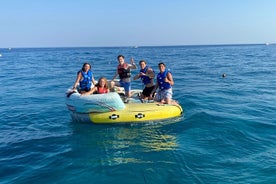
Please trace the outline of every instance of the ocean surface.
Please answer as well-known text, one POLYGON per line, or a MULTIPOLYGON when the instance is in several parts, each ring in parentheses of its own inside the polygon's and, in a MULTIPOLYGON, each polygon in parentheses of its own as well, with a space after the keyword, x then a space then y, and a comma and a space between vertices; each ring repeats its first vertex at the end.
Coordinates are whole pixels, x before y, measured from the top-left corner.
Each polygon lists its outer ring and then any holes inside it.
MULTIPOLYGON (((74 48, 0 48, 0 82, 1 86, 0 101, 0 184, 13 183, 17 184, 26 183, 95 183, 130 184, 219 183, 276 183, 276 45, 217 45, 211 46, 131 47, 74 48), (134 57, 136 64, 143 58, 158 73, 157 64, 162 60, 171 71, 175 82, 173 98, 179 102, 184 110, 184 116, 179 119, 139 124, 124 124, 102 125, 74 122, 65 104, 65 91, 72 86, 76 78, 77 71, 81 69, 83 62, 90 62, 96 79, 104 75, 109 79, 113 77, 117 64, 116 56, 120 54, 125 55, 127 61, 134 57), (226 77, 221 76, 225 73, 226 77)), ((132 88, 140 89, 142 86, 139 80, 132 82, 132 88)), ((139 70, 132 70, 133 76, 139 70)))

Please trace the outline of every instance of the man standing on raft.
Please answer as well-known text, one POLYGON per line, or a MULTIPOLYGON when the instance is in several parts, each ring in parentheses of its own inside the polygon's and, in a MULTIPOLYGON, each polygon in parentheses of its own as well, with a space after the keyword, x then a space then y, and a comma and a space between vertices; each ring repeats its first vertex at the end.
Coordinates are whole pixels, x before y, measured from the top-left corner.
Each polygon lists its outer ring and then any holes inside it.
POLYGON ((118 86, 124 87, 125 93, 125 98, 124 102, 127 102, 129 97, 131 96, 131 92, 130 94, 131 88, 131 69, 136 69, 136 64, 135 66, 134 60, 135 59, 131 58, 131 64, 129 64, 124 61, 124 57, 123 55, 119 55, 117 58, 117 59, 119 63, 117 67, 116 73, 115 74, 111 81, 111 89, 113 89, 115 85, 118 86), (120 80, 119 83, 114 81, 114 79, 119 75, 120 80))

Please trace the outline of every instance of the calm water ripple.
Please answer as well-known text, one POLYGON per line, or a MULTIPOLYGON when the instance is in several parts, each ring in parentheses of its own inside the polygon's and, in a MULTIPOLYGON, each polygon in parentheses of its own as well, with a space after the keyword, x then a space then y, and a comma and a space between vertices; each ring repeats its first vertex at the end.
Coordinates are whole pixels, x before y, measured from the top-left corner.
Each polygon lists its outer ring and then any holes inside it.
MULTIPOLYGON (((30 48, 0 49, 0 78, 2 93, 0 93, 0 165, 0 183, 121 183, 248 183, 276 183, 276 160, 276 120, 276 45, 233 45, 231 46, 189 46, 167 47, 144 47, 134 48, 130 47, 90 48, 30 48), (65 105, 64 94, 67 88, 73 85, 77 72, 85 61, 91 62, 96 79, 102 76, 111 79, 114 74, 117 63, 116 58, 118 54, 126 55, 127 62, 131 56, 137 61, 144 59, 158 72, 157 64, 163 60, 172 72, 175 81, 174 92, 174 97, 182 106, 185 113, 184 117, 174 120, 168 120, 160 122, 149 122, 144 124, 98 125, 73 122, 65 105), (222 73, 226 73, 226 78, 222 77, 222 73)), ((133 88, 141 88, 141 81, 133 81, 133 88)))

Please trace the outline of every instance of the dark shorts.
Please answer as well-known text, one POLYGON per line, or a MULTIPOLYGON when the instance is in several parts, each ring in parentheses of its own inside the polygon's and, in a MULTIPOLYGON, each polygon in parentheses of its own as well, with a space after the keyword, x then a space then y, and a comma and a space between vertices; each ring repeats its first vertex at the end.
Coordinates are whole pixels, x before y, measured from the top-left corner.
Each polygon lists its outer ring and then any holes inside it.
POLYGON ((150 95, 152 91, 154 88, 154 86, 150 87, 145 87, 142 93, 145 97, 150 97, 150 95))
POLYGON ((80 91, 83 91, 87 92, 91 90, 92 89, 88 87, 84 87, 86 88, 80 89, 80 91))

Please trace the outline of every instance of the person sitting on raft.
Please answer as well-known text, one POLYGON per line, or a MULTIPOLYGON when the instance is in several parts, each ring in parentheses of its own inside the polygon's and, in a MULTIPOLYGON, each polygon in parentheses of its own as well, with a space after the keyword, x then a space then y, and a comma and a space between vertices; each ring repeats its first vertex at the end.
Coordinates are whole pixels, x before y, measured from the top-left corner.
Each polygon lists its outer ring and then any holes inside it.
POLYGON ((83 95, 99 94, 103 94, 111 92, 109 90, 109 89, 107 81, 107 79, 103 77, 101 77, 98 81, 98 83, 89 91, 82 94, 83 95))
POLYGON ((76 90, 78 86, 78 90, 80 94, 81 92, 81 94, 89 91, 93 88, 96 83, 94 76, 91 70, 91 65, 88 63, 84 63, 82 69, 77 73, 77 77, 72 89, 72 90, 76 90))

